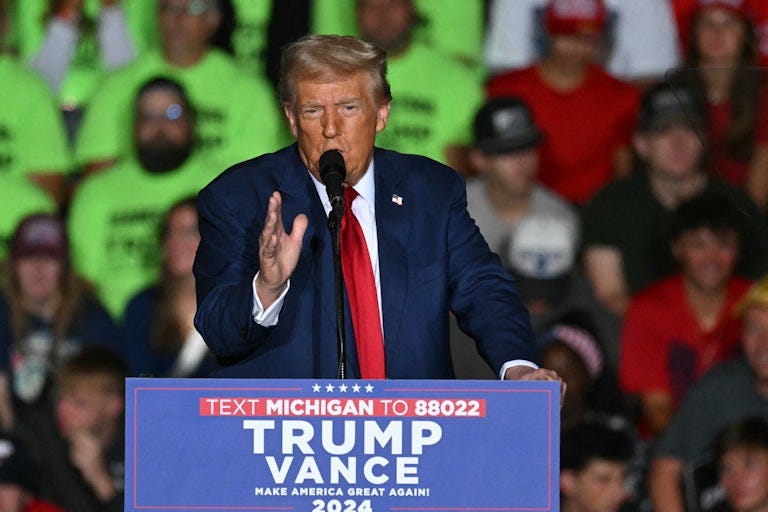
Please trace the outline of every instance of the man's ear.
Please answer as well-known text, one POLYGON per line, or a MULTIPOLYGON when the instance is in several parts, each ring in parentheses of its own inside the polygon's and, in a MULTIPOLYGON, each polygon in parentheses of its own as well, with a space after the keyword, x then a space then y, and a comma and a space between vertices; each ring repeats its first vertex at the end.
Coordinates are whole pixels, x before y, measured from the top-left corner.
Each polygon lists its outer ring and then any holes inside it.
POLYGON ((641 134, 635 134, 632 139, 632 144, 635 151, 643 160, 647 160, 648 147, 648 143, 645 135, 641 134))
POLYGON ((486 166, 487 158, 483 152, 474 147, 470 149, 468 156, 470 164, 475 172, 479 175, 484 175, 486 166))
POLYGON ((381 132, 387 126, 388 120, 390 113, 391 102, 386 102, 378 107, 377 116, 376 133, 381 132))
POLYGON ((294 138, 298 138, 297 131, 297 122, 296 113, 294 109, 293 104, 289 102, 285 102, 283 105, 283 111, 288 121, 290 130, 294 138))

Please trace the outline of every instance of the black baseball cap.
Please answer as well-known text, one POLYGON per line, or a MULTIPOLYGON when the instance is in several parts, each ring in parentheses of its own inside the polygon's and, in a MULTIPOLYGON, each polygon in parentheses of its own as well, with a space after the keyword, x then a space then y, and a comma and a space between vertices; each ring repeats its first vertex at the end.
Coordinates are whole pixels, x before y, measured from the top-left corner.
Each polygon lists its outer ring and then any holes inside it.
POLYGON ((704 124, 705 116, 703 106, 689 87, 682 84, 678 85, 672 85, 665 83, 661 83, 648 90, 642 98, 638 120, 638 131, 642 133, 657 132, 675 126, 683 126, 698 131, 704 124))
POLYGON ((543 139, 543 134, 535 124, 529 107, 522 99, 514 97, 499 97, 487 101, 478 111, 474 120, 474 132, 475 146, 485 153, 490 154, 508 153, 525 150, 538 145, 543 139))

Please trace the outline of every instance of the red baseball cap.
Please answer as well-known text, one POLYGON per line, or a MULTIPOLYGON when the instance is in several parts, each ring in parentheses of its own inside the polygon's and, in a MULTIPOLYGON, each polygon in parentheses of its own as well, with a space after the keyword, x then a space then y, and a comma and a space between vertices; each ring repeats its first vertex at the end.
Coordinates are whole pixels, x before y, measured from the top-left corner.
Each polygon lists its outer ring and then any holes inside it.
POLYGON ((10 253, 14 258, 33 256, 50 256, 66 260, 68 252, 68 244, 64 224, 59 217, 49 214, 34 214, 21 221, 16 230, 11 242, 10 253))
POLYGON ((695 7, 693 12, 694 16, 704 9, 713 8, 719 8, 724 9, 744 18, 749 19, 750 17, 750 11, 747 0, 697 0, 695 7))
POLYGON ((555 35, 577 34, 598 35, 602 34, 605 29, 607 21, 607 14, 605 6, 602 0, 550 0, 545 13, 546 28, 549 33, 555 35))

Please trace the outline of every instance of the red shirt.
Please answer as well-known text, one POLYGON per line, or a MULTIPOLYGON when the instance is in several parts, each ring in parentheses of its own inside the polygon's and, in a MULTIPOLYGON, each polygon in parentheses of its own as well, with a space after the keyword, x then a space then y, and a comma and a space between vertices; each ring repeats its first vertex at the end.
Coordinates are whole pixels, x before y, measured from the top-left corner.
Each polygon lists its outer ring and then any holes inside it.
POLYGON ((734 305, 750 287, 751 283, 743 278, 734 277, 727 283, 727 297, 716 325, 708 331, 702 330, 688 302, 682 276, 678 274, 662 280, 637 294, 631 301, 625 316, 622 329, 619 371, 621 385, 626 392, 639 394, 654 391, 665 391, 671 394, 677 407, 691 385, 705 372, 716 364, 733 355, 739 347, 741 325, 732 312, 734 305))
POLYGON ((613 78, 595 64, 588 68, 586 76, 582 84, 572 91, 562 92, 552 89, 542 78, 537 66, 509 72, 493 78, 486 84, 489 97, 516 96, 521 98, 530 106, 534 120, 546 137, 541 147, 541 158, 538 177, 541 182, 569 200, 579 204, 584 203, 614 176, 614 156, 620 148, 629 148, 636 121, 639 98, 638 91, 631 85, 613 78))

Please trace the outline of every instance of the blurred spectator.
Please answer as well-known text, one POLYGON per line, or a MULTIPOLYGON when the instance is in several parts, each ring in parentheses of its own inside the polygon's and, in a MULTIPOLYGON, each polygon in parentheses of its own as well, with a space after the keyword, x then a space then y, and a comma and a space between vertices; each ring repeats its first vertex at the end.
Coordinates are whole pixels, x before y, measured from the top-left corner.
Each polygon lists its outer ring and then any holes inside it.
POLYGON ((545 331, 538 335, 538 342, 542 366, 556 371, 566 383, 568 388, 561 410, 561 428, 565 429, 590 420, 626 422, 626 411, 622 393, 619 388, 615 369, 605 357, 603 348, 597 338, 588 316, 578 311, 572 311, 561 316, 545 331))
POLYGON ((483 99, 480 74, 444 53, 414 38, 416 15, 413 0, 356 0, 356 12, 361 37, 375 44, 387 52, 388 62, 388 79, 392 88, 393 106, 387 129, 377 135, 377 145, 402 152, 420 154, 448 164, 461 171, 465 169, 461 147, 470 144, 472 118, 483 99))
POLYGON ((584 215, 585 269, 598 299, 617 315, 622 316, 632 294, 673 272, 676 267, 669 251, 669 231, 674 209, 683 201, 703 191, 717 191, 732 201, 734 208, 742 214, 741 240, 742 248, 737 266, 738 274, 755 279, 767 270, 768 234, 755 207, 742 191, 706 174, 702 166, 703 147, 694 127, 704 126, 702 109, 689 89, 661 84, 649 90, 644 96, 634 141, 635 150, 643 167, 626 179, 618 180, 599 191, 587 207, 584 215))
POLYGON ((119 0, 26 0, 16 3, 15 18, 18 24, 17 36, 20 54, 45 80, 58 99, 68 124, 70 138, 74 140, 77 124, 83 108, 95 92, 105 72, 126 64, 137 55, 139 48, 145 49, 145 34, 150 33, 149 27, 142 26, 151 21, 137 6, 143 7, 144 13, 150 9, 150 0, 132 0, 124 3, 119 0))
POLYGON ((84 348, 66 362, 57 376, 55 409, 37 412, 18 427, 18 435, 23 440, 39 470, 37 481, 40 487, 40 496, 70 511, 91 512, 122 511, 124 504, 124 380, 127 374, 124 362, 115 352, 92 346, 84 348))
POLYGON ((712 193, 703 193, 682 203, 675 211, 671 235, 671 251, 681 271, 651 285, 633 297, 626 312, 621 341, 620 375, 623 390, 640 398, 642 422, 647 434, 654 438, 665 429, 671 416, 692 384, 714 365, 734 355, 739 345, 740 323, 733 316, 733 306, 750 287, 750 281, 733 275, 739 249, 739 213, 734 210, 728 198, 712 193))
POLYGON ((560 510, 564 512, 618 512, 629 497, 627 490, 629 470, 634 448, 631 439, 621 432, 598 423, 585 423, 567 429, 562 433, 560 456, 560 510))
POLYGON ((719 479, 731 511, 737 512, 756 512, 768 510, 768 422, 765 418, 754 417, 740 421, 728 427, 718 435, 715 445, 715 459, 719 467, 719 479))
POLYGON ((272 89, 264 79, 244 75, 230 56, 212 47, 211 42, 220 24, 221 16, 218 0, 158 0, 161 51, 145 53, 127 66, 109 75, 100 86, 85 114, 76 145, 76 160, 90 172, 108 167, 121 158, 130 158, 131 144, 130 132, 133 99, 143 83, 157 75, 169 76, 184 84, 196 108, 198 120, 198 146, 219 170, 235 163, 279 148, 287 136, 272 89))
POLYGON ((206 377, 215 366, 203 339, 195 329, 193 323, 196 306, 195 283, 192 268, 200 237, 197 224, 197 201, 193 198, 187 198, 174 204, 164 217, 161 227, 162 269, 159 281, 134 296, 128 304, 124 319, 125 346, 130 373, 135 376, 146 374, 158 377, 206 377))
MULTIPOLYGON (((712 0, 708 3, 728 4, 725 6, 741 9, 742 3, 752 19, 757 39, 758 57, 758 63, 762 66, 768 65, 768 4, 763 0, 746 0, 746 4, 743 0, 712 0)), ((694 14, 701 4, 701 0, 671 0, 674 10, 674 16, 678 29, 679 39, 683 47, 683 52, 687 53, 690 42, 690 35, 694 14)))
POLYGON ((101 344, 117 350, 119 335, 110 317, 85 284, 73 271, 70 264, 67 241, 63 222, 57 217, 47 214, 35 214, 21 221, 12 239, 3 292, 0 296, 0 399, 0 421, 5 428, 14 422, 9 396, 13 396, 13 409, 21 417, 31 410, 49 405, 53 377, 62 363, 85 344, 101 344), (10 377, 10 394, 8 383, 10 377))
MULTIPOLYGON (((475 68, 482 67, 482 51, 485 15, 484 0, 412 0, 418 16, 413 31, 414 39, 454 57, 475 68)), ((310 28, 314 33, 352 35, 360 37, 361 33, 355 21, 354 9, 356 0, 312 0, 310 28)))
MULTIPOLYGON (((47 192, 57 203, 64 203, 66 196, 66 174, 70 169, 71 157, 63 124, 53 97, 43 81, 3 50, 0 54, 0 96, 4 105, 0 109, 0 173, 30 180, 47 192)), ((0 0, 0 43, 10 28, 9 8, 5 4, 6 0, 0 0)))
POLYGON ((95 284, 104 303, 115 318, 122 316, 129 298, 157 277, 160 267, 160 250, 157 235, 161 217, 176 200, 196 193, 220 171, 198 155, 194 147, 196 113, 192 109, 183 88, 176 82, 160 77, 144 84, 135 98, 133 128, 133 154, 114 168, 86 179, 73 198, 69 214, 69 223, 73 249, 73 260, 76 268, 95 284))
POLYGON ((680 512, 686 510, 681 481, 683 473, 689 474, 712 460, 710 449, 718 433, 728 424, 750 416, 768 417, 768 278, 764 278, 753 286, 744 298, 737 304, 736 311, 743 323, 741 342, 744 357, 738 357, 715 367, 694 384, 656 444, 654 456, 650 468, 650 491, 655 511, 680 512))
POLYGON ((608 75, 595 61, 606 33, 607 14, 602 0, 549 0, 545 14, 547 31, 551 42, 546 56, 532 66, 496 76, 487 83, 489 96, 519 96, 531 107, 534 119, 546 136, 541 152, 540 181, 570 201, 579 204, 585 203, 595 191, 615 177, 628 174, 631 166, 630 140, 636 119, 638 94, 635 88, 608 75))
POLYGON ((255 1, 251 0, 228 0, 233 4, 234 16, 231 38, 234 54, 241 72, 250 76, 261 77, 265 76, 265 58, 267 38, 267 31, 272 7, 278 0, 255 1))
POLYGON ((493 252, 502 252, 516 226, 522 218, 532 215, 552 215, 561 217, 571 224, 574 234, 578 239, 579 219, 573 208, 561 198, 538 183, 536 179, 539 166, 539 148, 543 138, 542 133, 533 121, 530 110, 524 102, 517 98, 498 98, 487 101, 477 112, 474 121, 474 145, 470 153, 470 159, 480 178, 467 182, 468 209, 493 252))
POLYGON ((66 510, 39 498, 39 472, 26 447, 15 435, 0 434, 0 511, 5 512, 66 512, 66 510))
MULTIPOLYGON (((620 79, 643 85, 660 79, 668 69, 677 65, 680 60, 678 39, 670 0, 646 0, 640 1, 606 0, 609 22, 605 53, 601 58, 608 72, 620 79)), ((548 0, 492 0, 490 7, 488 32, 485 44, 485 61, 491 73, 496 74, 512 69, 525 67, 544 56, 550 43, 546 31, 544 10, 548 0)))
POLYGON ((693 23, 690 38, 691 45, 685 68, 672 75, 673 83, 686 83, 707 107, 708 129, 701 135, 707 138, 712 158, 708 169, 730 183, 745 188, 757 206, 762 209, 768 207, 768 95, 764 71, 756 68, 757 60, 756 39, 746 0, 699 0, 692 15, 693 23))
POLYGON ((13 176, 0 174, 0 263, 5 260, 10 239, 18 223, 26 216, 39 212, 52 213, 56 210, 56 205, 47 194, 26 180, 13 176))

